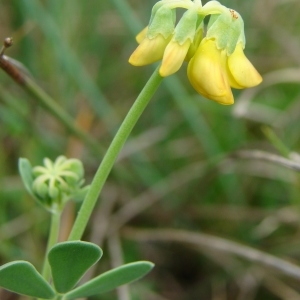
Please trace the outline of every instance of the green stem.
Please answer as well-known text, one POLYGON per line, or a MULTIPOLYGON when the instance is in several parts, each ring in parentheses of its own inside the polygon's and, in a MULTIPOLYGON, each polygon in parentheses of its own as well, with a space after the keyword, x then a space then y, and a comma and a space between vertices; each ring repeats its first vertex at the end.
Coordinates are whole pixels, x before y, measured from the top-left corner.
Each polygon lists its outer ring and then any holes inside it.
POLYGON ((277 150, 281 155, 289 159, 290 159, 290 155, 291 151, 288 148, 283 142, 277 135, 272 128, 267 126, 263 126, 262 129, 263 132, 268 139, 271 143, 277 150))
POLYGON ((42 274, 44 278, 48 281, 49 281, 50 277, 50 268, 49 264, 47 260, 47 255, 49 251, 57 242, 59 233, 60 223, 61 212, 56 212, 51 214, 51 220, 50 231, 48 239, 47 247, 44 262, 42 274))
POLYGON ((134 126, 144 110, 163 79, 158 72, 159 68, 157 68, 148 81, 133 105, 125 118, 113 140, 104 157, 95 175, 88 193, 80 209, 69 237, 69 240, 78 240, 81 238, 97 200, 104 184, 122 148, 134 126))

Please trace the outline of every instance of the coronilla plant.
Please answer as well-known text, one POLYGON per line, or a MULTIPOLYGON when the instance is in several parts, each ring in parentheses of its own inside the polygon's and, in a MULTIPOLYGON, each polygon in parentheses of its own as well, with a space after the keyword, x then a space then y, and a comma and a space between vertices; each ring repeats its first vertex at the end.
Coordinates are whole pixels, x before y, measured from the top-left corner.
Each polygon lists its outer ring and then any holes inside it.
MULTIPOLYGON (((211 1, 202 7, 201 0, 161 0, 154 5, 148 26, 137 35, 138 46, 129 58, 129 62, 135 66, 142 66, 161 61, 132 106, 111 143, 97 170, 90 185, 84 187, 84 167, 79 159, 68 159, 62 155, 53 161, 48 158, 44 159, 43 165, 32 167, 29 160, 22 158, 19 162, 19 168, 25 187, 39 205, 45 208, 52 215, 48 243, 45 255, 44 265, 41 275, 31 263, 19 260, 5 264, 0 268, 0 286, 16 293, 42 299, 76 299, 102 293, 135 280, 147 274, 153 267, 152 262, 143 261, 127 264, 106 272, 84 283, 78 285, 79 280, 87 270, 101 258, 102 250, 96 245, 81 240, 85 229, 107 178, 126 140, 164 77, 170 76, 179 70, 185 61, 188 63, 187 74, 190 82, 197 92, 207 98, 225 105, 233 104, 234 100, 231 88, 241 89, 255 86, 261 82, 262 78, 244 54, 245 41, 243 20, 239 13, 222 5, 216 1, 211 1), (66 203, 71 200, 83 201, 67 241, 58 244, 58 237, 61 213, 66 203), (180 19, 175 18, 178 7, 185 10, 180 19), (210 17, 206 28, 204 21, 206 16, 210 17)), ((0 54, 0 67, 26 91, 38 100, 74 134, 81 139, 98 154, 99 145, 92 140, 90 136, 75 125, 71 117, 57 105, 20 66, 4 55, 5 49, 12 45, 12 39, 5 39, 4 46, 0 54)))

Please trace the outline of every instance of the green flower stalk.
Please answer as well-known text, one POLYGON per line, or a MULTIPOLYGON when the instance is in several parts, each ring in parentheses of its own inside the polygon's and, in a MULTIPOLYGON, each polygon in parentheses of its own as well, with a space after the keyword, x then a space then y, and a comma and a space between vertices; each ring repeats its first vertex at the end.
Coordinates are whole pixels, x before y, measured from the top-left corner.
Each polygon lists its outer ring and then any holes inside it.
POLYGON ((157 61, 162 60, 159 72, 162 77, 170 76, 179 70, 184 61, 188 61, 187 75, 191 84, 197 92, 207 98, 224 105, 234 104, 234 99, 231 88, 241 89, 255 86, 261 83, 262 78, 244 54, 245 43, 244 26, 242 18, 237 12, 222 5, 217 1, 211 1, 203 6, 200 0, 160 0, 153 8, 149 25, 138 34, 137 39, 139 45, 129 58, 129 62, 135 66, 143 66, 157 61), (183 8, 187 10, 175 26, 175 18, 176 8, 183 8), (211 15, 206 35, 203 37, 203 20, 206 15, 211 15))
MULTIPOLYGON (((55 161, 51 161, 48 157, 43 160, 44 166, 38 166, 32 167, 30 163, 27 159, 23 158, 19 159, 19 171, 24 184, 29 193, 35 198, 35 200, 51 213, 51 222, 49 235, 47 245, 46 254, 57 243, 59 234, 61 213, 66 203, 70 200, 83 200, 90 186, 83 187, 84 179, 84 169, 81 161, 77 159, 68 159, 64 156, 59 156, 55 161)), ((45 279, 49 280, 50 276, 50 268, 45 256, 42 274, 45 279)))

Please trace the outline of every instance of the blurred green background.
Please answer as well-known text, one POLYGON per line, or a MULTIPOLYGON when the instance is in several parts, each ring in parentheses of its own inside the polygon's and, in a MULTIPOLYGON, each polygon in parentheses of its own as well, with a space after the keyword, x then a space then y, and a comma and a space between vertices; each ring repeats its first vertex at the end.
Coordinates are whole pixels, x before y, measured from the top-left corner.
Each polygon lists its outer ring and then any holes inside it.
MULTIPOLYGON (((244 19, 247 43, 245 53, 264 78, 263 84, 256 88, 234 92, 236 103, 229 107, 219 105, 200 96, 191 87, 186 76, 186 64, 176 75, 166 78, 135 128, 107 182, 84 238, 102 246, 105 254, 93 274, 98 274, 123 262, 150 260, 156 264, 155 269, 144 279, 126 288, 90 299, 196 300, 200 299, 225 300, 279 299, 300 300, 299 274, 297 279, 277 269, 267 268, 265 262, 244 256, 226 248, 229 243, 236 250, 242 244, 276 256, 296 264, 300 263, 300 179, 297 171, 282 165, 277 157, 299 162, 300 134, 300 55, 300 2, 296 0, 254 0, 250 1, 224 0, 222 4, 238 11, 244 19), (217 249, 212 242, 213 237, 223 237, 221 243, 227 250, 217 249), (197 234, 189 239, 191 233, 197 234)), ((38 84, 85 130, 90 133, 103 149, 107 149, 113 136, 130 107, 153 71, 153 66, 137 68, 128 64, 128 58, 136 46, 134 37, 148 22, 152 6, 157 1, 119 0, 106 1, 58 0, 2 1, 0 3, 0 37, 13 36, 15 45, 5 53, 24 64, 38 84)), ((105 152, 95 153, 73 135, 32 97, 1 71, 0 76, 0 204, 0 264, 17 259, 27 259, 39 269, 42 263, 49 225, 49 215, 32 200, 21 183, 17 169, 18 157, 27 157, 33 165, 41 164, 44 157, 54 159, 59 155, 81 158, 86 169, 86 183, 90 182, 105 152)), ((61 241, 66 238, 77 208, 69 204, 63 218, 61 241)), ((25 299, 1 290, 0 298, 4 300, 25 299)))

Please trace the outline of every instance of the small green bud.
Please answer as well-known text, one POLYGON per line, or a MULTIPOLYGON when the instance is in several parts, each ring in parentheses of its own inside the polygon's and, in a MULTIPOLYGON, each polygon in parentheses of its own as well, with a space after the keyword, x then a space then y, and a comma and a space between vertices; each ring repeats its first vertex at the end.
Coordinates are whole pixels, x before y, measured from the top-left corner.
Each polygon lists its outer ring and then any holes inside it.
POLYGON ((70 185, 75 185, 83 178, 84 174, 84 169, 82 163, 82 162, 77 159, 69 159, 64 163, 63 167, 62 172, 64 171, 66 176, 65 181, 70 185))
POLYGON ((59 196, 60 192, 67 192, 62 188, 59 189, 59 188, 55 186, 55 182, 53 179, 52 183, 50 180, 50 184, 48 186, 48 192, 51 199, 59 199, 59 196))
POLYGON ((33 191, 39 198, 44 199, 42 198, 47 198, 48 196, 49 188, 48 190, 48 185, 45 183, 42 182, 38 184, 36 182, 33 186, 33 191))

